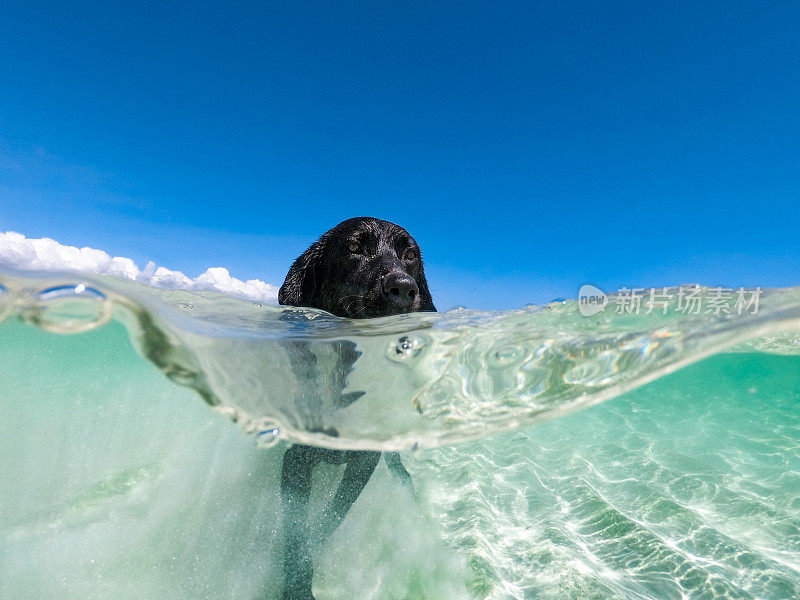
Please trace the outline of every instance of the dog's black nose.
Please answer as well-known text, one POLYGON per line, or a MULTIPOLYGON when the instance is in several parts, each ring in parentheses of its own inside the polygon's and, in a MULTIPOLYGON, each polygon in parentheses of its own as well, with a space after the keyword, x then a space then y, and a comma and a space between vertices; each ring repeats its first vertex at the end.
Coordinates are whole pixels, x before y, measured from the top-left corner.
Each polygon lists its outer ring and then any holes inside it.
POLYGON ((418 287, 414 279, 405 273, 390 273, 384 278, 383 285, 383 293, 385 298, 392 304, 402 309, 407 309, 411 307, 419 291, 418 287))

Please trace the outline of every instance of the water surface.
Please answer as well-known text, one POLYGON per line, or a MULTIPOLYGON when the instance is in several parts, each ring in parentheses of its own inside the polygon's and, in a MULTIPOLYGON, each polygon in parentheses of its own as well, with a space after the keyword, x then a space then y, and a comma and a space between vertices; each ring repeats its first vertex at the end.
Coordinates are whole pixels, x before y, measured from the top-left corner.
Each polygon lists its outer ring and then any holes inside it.
MULTIPOLYGON (((315 591, 318 598, 787 598, 800 597, 800 289, 765 291, 757 314, 604 313, 583 318, 572 301, 497 313, 465 311, 350 322, 310 310, 292 310, 207 292, 163 290, 106 276, 6 270, 0 276, 0 376, 0 433, 0 596, 14 598, 254 598, 260 592, 279 597, 281 553, 277 480, 285 445, 293 440, 340 448, 400 449, 419 493, 415 499, 381 465, 339 532, 318 552, 315 591)), ((331 466, 315 476, 317 511, 340 472, 331 466)))

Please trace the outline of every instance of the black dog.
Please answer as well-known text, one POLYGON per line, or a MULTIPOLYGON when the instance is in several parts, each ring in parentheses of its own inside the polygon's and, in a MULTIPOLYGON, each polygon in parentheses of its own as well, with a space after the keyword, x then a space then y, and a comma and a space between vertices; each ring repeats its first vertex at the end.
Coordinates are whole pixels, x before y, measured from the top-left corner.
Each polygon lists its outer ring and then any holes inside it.
MULTIPOLYGON (((293 263, 279 292, 279 304, 321 309, 340 317, 357 318, 378 317, 418 311, 435 311, 424 273, 419 247, 405 229, 392 223, 374 218, 359 217, 346 220, 327 232, 293 263)), ((370 478, 380 458, 381 452, 330 450, 295 443, 284 455, 281 481, 281 494, 284 511, 285 551, 284 568, 284 600, 313 600, 312 590, 311 529, 307 520, 312 471, 318 463, 347 464, 342 480, 324 515, 325 522, 313 529, 315 543, 319 544, 338 527, 370 478)), ((386 462, 393 473, 409 484, 411 480, 397 453, 387 453, 386 462)), ((351 363, 359 356, 351 342, 347 357, 351 363)))

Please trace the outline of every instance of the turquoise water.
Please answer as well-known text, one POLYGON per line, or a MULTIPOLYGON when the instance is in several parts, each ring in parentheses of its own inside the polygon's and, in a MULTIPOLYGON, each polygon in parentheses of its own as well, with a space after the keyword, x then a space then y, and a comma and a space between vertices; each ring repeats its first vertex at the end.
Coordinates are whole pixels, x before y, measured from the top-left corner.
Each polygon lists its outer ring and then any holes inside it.
MULTIPOLYGON (((0 412, 0 598, 232 599, 279 596, 281 555, 278 475, 285 446, 293 438, 335 447, 401 449, 418 494, 414 498, 381 465, 343 524, 316 556, 315 593, 319 600, 346 598, 460 599, 475 598, 800 598, 800 307, 800 290, 765 293, 759 315, 579 315, 573 302, 499 313, 456 312, 351 323, 308 310, 287 314, 279 308, 204 293, 168 292, 106 278, 9 273, 0 278, 6 289, 0 307, 0 412), (336 343, 351 340, 361 354, 348 375, 345 392, 366 392, 347 408, 335 408, 336 343), (315 354, 316 370, 297 369, 297 344, 315 354), (315 413, 291 400, 319 389, 315 413)), ((340 468, 328 467, 315 474, 315 510, 320 511, 340 468)))

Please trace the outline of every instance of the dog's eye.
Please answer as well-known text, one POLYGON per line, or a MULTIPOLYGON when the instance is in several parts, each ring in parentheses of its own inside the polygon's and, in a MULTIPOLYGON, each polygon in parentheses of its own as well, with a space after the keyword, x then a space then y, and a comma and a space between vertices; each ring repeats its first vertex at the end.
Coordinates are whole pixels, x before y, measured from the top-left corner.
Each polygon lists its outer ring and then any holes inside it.
POLYGON ((348 246, 348 250, 352 253, 356 253, 360 250, 360 246, 358 244, 352 243, 348 246))
POLYGON ((404 259, 409 261, 415 259, 417 255, 415 251, 412 249, 410 249, 405 252, 404 259))

